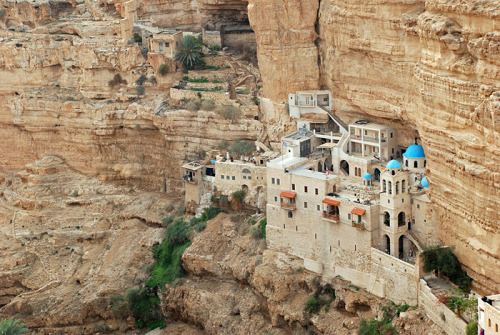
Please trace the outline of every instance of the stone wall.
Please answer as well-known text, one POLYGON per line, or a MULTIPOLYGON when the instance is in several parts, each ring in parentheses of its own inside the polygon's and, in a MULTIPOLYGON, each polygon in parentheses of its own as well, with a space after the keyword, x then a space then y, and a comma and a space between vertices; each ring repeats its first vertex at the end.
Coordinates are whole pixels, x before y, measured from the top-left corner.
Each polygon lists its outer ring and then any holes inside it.
POLYGON ((455 313, 451 311, 448 307, 438 301, 438 299, 432 292, 424 279, 420 279, 419 298, 419 306, 423 308, 428 317, 434 321, 446 334, 453 335, 462 335, 465 333, 466 323, 461 319, 457 317, 455 313))

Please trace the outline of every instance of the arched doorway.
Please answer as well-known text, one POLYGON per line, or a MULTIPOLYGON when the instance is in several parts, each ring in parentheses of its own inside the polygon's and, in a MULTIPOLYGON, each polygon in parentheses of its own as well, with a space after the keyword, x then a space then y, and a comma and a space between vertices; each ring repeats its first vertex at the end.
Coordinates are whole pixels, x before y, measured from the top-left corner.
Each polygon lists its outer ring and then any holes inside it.
POLYGON ((407 238, 406 239, 405 235, 401 235, 398 242, 399 246, 399 255, 398 255, 400 259, 403 259, 405 256, 405 246, 407 238))
POLYGON ((317 170, 318 172, 322 172, 323 170, 323 164, 320 160, 318 163, 317 170))
POLYGON ((379 181, 380 179, 380 170, 377 168, 376 167, 373 171, 373 175, 374 181, 379 181))
POLYGON ((349 175, 349 165, 347 161, 343 160, 340 163, 340 169, 347 175, 349 175))
POLYGON ((398 226, 402 226, 406 225, 405 218, 405 212, 400 212, 398 215, 398 226))
POLYGON ((245 191, 246 194, 248 194, 248 190, 249 190, 248 186, 245 184, 242 185, 242 190, 245 191))
POLYGON ((384 249, 386 250, 387 254, 390 254, 391 253, 390 246, 390 237, 388 235, 384 235, 384 240, 385 244, 384 245, 384 249))
POLYGON ((330 156, 329 157, 328 156, 324 162, 324 168, 325 170, 329 170, 331 173, 333 170, 332 160, 330 156))
POLYGON ((386 226, 390 226, 390 215, 387 211, 385 212, 384 213, 384 223, 386 226))

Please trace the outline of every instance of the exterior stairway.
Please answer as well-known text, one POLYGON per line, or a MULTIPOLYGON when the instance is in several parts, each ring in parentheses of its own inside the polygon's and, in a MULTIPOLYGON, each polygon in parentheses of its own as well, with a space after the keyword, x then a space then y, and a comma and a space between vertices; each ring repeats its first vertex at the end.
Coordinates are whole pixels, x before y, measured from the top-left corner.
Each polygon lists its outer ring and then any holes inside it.
POLYGON ((348 128, 347 124, 344 122, 334 114, 333 113, 332 111, 327 108, 323 106, 319 106, 322 110, 326 111, 332 120, 347 132, 348 128))

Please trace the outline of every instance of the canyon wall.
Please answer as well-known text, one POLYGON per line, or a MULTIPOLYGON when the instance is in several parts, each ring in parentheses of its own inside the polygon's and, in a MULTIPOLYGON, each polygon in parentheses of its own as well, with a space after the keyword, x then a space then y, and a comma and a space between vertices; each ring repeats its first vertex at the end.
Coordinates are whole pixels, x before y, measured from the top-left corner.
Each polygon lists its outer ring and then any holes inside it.
POLYGON ((499 135, 500 125, 500 7, 497 1, 465 1, 437 0, 428 1, 342 0, 303 1, 293 6, 293 2, 287 2, 295 11, 289 11, 282 0, 265 1, 249 0, 249 17, 257 36, 259 64, 267 97, 279 101, 285 101, 288 93, 298 89, 327 88, 333 92, 335 112, 347 120, 363 117, 395 125, 404 136, 400 137, 400 144, 408 145, 417 130, 427 154, 427 173, 430 184, 430 196, 437 212, 443 244, 455 246, 458 257, 474 280, 474 288, 487 293, 500 292, 500 230, 498 210, 500 203, 500 139, 499 135), (287 28, 308 38, 295 37, 292 42, 286 40, 282 31, 287 28), (315 48, 313 44, 316 34, 320 35, 315 48), (315 50, 319 51, 319 62, 316 64, 315 50), (295 54, 288 49, 303 51, 295 54), (319 15, 313 10, 319 6, 319 15))

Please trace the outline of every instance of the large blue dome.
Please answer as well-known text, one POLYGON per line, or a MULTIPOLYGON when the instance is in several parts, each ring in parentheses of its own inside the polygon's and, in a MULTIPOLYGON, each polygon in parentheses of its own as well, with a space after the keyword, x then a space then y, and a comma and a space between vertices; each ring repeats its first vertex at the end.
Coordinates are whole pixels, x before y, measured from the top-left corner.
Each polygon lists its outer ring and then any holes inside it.
POLYGON ((426 157, 422 146, 417 144, 412 144, 403 154, 404 157, 409 158, 424 158, 426 157))
POLYGON ((365 173, 363 177, 363 179, 371 179, 372 177, 370 173, 365 173))
POLYGON ((425 188, 428 188, 429 186, 428 182, 426 177, 424 177, 421 181, 421 186, 425 188))
POLYGON ((387 168, 394 169, 400 168, 402 167, 400 163, 399 162, 395 160, 391 160, 391 162, 390 160, 386 166, 387 168))

